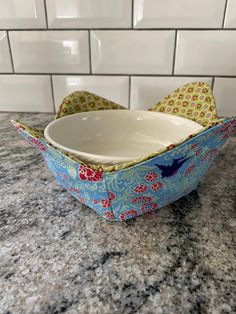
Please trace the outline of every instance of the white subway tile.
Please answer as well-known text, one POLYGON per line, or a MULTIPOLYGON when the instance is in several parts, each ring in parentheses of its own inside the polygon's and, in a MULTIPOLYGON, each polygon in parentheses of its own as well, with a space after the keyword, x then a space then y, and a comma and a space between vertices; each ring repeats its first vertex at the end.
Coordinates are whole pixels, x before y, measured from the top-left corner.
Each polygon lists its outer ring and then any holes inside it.
POLYGON ((56 108, 58 108, 64 98, 69 94, 75 91, 88 91, 94 93, 98 95, 106 98, 126 107, 128 107, 129 97, 129 78, 124 76, 117 76, 119 77, 111 76, 58 76, 53 76, 53 83, 54 93, 56 108))
POLYGON ((225 2, 225 0, 164 0, 134 0, 134 26, 138 28, 209 28, 216 28, 222 26, 225 2))
POLYGON ((13 59, 15 71, 20 73, 25 72, 32 73, 36 72, 37 73, 89 73, 88 31, 12 31, 10 34, 10 39, 12 50, 13 59))
POLYGON ((177 37, 176 57, 175 68, 175 74, 211 75, 236 75, 236 31, 228 31, 225 30, 221 31, 179 31, 177 37))
POLYGON ((114 27, 123 28, 127 28, 131 27, 131 15, 132 17, 131 8, 131 0, 101 0, 97 1, 91 0, 46 0, 47 6, 48 19, 49 27, 54 28, 116 28, 114 27))
POLYGON ((166 96, 168 95, 176 89, 180 87, 185 84, 193 82, 206 82, 211 86, 212 82, 212 78, 200 77, 141 77, 131 77, 131 103, 130 105, 131 109, 139 110, 140 109, 147 109, 151 107, 166 96))
POLYGON ((9 29, 38 28, 45 28, 46 26, 44 0, 0 0, 0 28, 5 29, 9 29))
POLYGON ((214 94, 217 106, 217 114, 220 116, 231 116, 236 115, 236 78, 215 78, 214 89, 214 94))
POLYGON ((0 75, 0 111, 13 111, 36 112, 53 112, 53 104, 51 87, 50 80, 50 76, 40 75, 0 75))
POLYGON ((175 34, 174 31, 92 31, 91 34, 92 69, 94 73, 135 74, 170 74, 172 70, 174 43, 175 34))
POLYGON ((229 28, 236 28, 236 1, 234 0, 228 0, 226 14, 225 21, 225 23, 224 27, 229 28))
POLYGON ((0 72, 5 72, 7 73, 12 72, 12 68, 10 56, 9 46, 7 37, 7 33, 4 31, 0 31, 0 72))

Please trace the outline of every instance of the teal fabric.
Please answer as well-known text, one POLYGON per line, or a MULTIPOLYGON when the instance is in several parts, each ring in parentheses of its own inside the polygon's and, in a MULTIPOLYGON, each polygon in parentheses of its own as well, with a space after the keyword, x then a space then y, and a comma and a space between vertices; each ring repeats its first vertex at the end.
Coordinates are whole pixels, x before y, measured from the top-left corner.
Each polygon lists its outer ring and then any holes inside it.
POLYGON ((74 161, 41 139, 28 133, 23 129, 18 126, 17 131, 33 146, 39 149, 49 169, 56 179, 58 183, 64 187, 68 192, 81 202, 89 207, 94 209, 99 215, 109 220, 122 221, 144 214, 151 212, 168 204, 187 194, 195 189, 206 172, 221 147, 227 139, 236 129, 236 118, 226 119, 222 124, 218 124, 170 150, 143 162, 127 168, 112 172, 105 172, 94 170, 80 163, 74 161))

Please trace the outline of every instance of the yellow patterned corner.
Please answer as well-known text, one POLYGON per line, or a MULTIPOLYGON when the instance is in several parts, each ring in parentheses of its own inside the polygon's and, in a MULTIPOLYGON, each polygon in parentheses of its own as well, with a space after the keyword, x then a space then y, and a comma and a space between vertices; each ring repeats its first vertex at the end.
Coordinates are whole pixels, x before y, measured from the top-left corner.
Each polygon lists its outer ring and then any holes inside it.
POLYGON ((21 129, 25 131, 27 133, 31 135, 36 138, 40 139, 44 139, 42 140, 47 141, 45 137, 44 136, 44 129, 42 129, 31 127, 25 124, 24 124, 17 120, 11 120, 12 125, 17 129, 21 129))
POLYGON ((214 124, 219 122, 219 118, 217 116, 215 102, 210 86, 206 83, 202 82, 195 82, 184 85, 183 87, 177 89, 169 95, 149 109, 151 111, 157 111, 180 116, 189 119, 198 123, 205 127, 208 127, 214 124))
MULTIPOLYGON (((44 130, 33 128, 26 125, 18 121, 11 121, 16 128, 21 128, 34 137, 41 139, 62 153, 75 162, 81 163, 95 170, 107 172, 112 172, 127 168, 154 157, 160 154, 170 150, 181 144, 201 132, 219 123, 221 123, 225 120, 217 117, 214 97, 210 87, 208 84, 201 82, 187 84, 180 88, 179 88, 149 109, 151 111, 163 112, 180 116, 196 121, 204 127, 201 131, 170 145, 167 147, 158 150, 147 156, 121 164, 111 165, 101 165, 87 164, 74 155, 68 153, 56 147, 49 143, 44 136, 44 130)), ((120 105, 89 92, 83 91, 79 91, 71 94, 64 99, 55 118, 57 119, 74 113, 99 110, 114 109, 127 109, 120 105)))
POLYGON ((63 101, 59 108, 59 110, 55 117, 56 119, 72 114, 82 112, 101 110, 118 109, 127 109, 122 106, 113 102, 102 97, 86 91, 76 91, 66 97, 63 101))

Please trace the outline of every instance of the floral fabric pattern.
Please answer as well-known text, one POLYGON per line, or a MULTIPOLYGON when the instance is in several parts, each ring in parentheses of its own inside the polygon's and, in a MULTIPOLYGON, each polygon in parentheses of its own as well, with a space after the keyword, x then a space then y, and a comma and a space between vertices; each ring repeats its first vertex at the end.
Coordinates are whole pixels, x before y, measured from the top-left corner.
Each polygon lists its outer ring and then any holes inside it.
POLYGON ((77 91, 67 96, 63 101, 56 116, 56 118, 60 118, 71 114, 76 113, 88 111, 100 110, 115 109, 125 109, 124 107, 104 98, 89 92, 85 91, 77 91))
POLYGON ((18 132, 32 145, 39 149, 49 170, 54 175, 57 182, 62 186, 74 197, 83 204, 95 210, 98 214, 106 219, 110 220, 114 218, 110 205, 110 197, 114 199, 115 195, 111 190, 109 195, 108 193, 103 172, 95 171, 87 167, 72 160, 67 156, 62 153, 39 138, 35 138, 32 141, 32 136, 24 129, 17 127, 18 132))
MULTIPOLYGON (((198 122, 206 128, 209 128, 219 123, 223 123, 221 119, 217 118, 214 100, 209 84, 198 82, 184 85, 182 88, 178 89, 166 97, 160 102, 148 110, 153 111, 157 111, 169 113, 181 116, 198 122), (187 103, 183 100, 186 95, 187 99, 193 98, 193 102, 187 104, 191 107, 186 113, 185 107, 187 103), (199 119, 195 119, 198 115, 200 107, 200 102, 204 103, 203 109, 204 113, 204 116, 202 112, 199 119), (175 110, 171 110, 172 106, 175 102, 175 110), (203 101, 207 99, 207 104, 203 101), (197 95, 194 94, 196 91, 197 95)), ((72 114, 80 112, 97 110, 118 109, 125 109, 125 108, 106 99, 89 92, 83 91, 75 92, 66 97, 63 101, 56 116, 56 119, 72 114)), ((126 168, 144 161, 156 156, 160 154, 173 149, 189 138, 186 138, 177 143, 174 143, 167 146, 154 152, 148 156, 128 162, 110 166, 98 165, 89 164, 89 168, 99 171, 101 169, 106 172, 115 171, 126 168)), ((26 131, 34 135, 35 134, 47 142, 43 134, 43 130, 35 130, 34 128, 26 127, 26 131)), ((75 161, 81 163, 77 156, 63 151, 57 148, 57 150, 61 152, 75 161)), ((193 138, 193 134, 188 137, 193 138)))
POLYGON ((89 168, 83 165, 80 165, 79 170, 79 176, 81 180, 86 180, 94 182, 99 181, 102 179, 103 172, 101 170, 100 172, 89 168))
MULTIPOLYGON (((14 121, 12 122, 21 136, 25 138, 29 143, 40 151, 50 172, 55 176, 57 182, 61 185, 74 197, 87 206, 93 209, 101 216, 108 220, 115 221, 124 221, 145 214, 150 213, 172 202, 194 190, 197 186, 221 147, 232 133, 236 132, 236 118, 217 120, 212 93, 208 85, 204 83, 193 83, 187 85, 168 96, 161 102, 154 106, 151 110, 155 110, 185 116, 206 126, 203 131, 188 138, 177 144, 172 144, 160 153, 152 155, 140 161, 134 161, 121 167, 104 168, 87 165, 77 160, 72 156, 54 147, 45 140, 42 130, 35 129, 14 121)), ((117 109, 122 109, 122 107, 90 93, 84 92, 77 92, 67 97, 60 108, 57 118, 65 115, 88 110, 117 109)))
POLYGON ((197 122, 205 127, 210 126, 218 121, 215 107, 215 103, 213 94, 209 85, 203 82, 195 82, 193 83, 187 84, 182 87, 177 89, 172 93, 164 98, 164 99, 153 106, 150 110, 153 111, 165 112, 166 113, 173 114, 187 118, 197 122))
MULTIPOLYGON (((105 173, 106 181, 108 190, 117 195, 115 199, 110 200, 111 206, 115 220, 122 220, 131 217, 130 210, 135 211, 138 216, 147 213, 149 213, 170 203, 196 189, 201 179, 207 171, 210 165, 217 153, 220 147, 224 144, 227 139, 225 136, 229 129, 223 125, 216 125, 179 146, 174 149, 132 167, 115 172, 105 173), (162 171, 157 165, 169 167, 173 164, 173 160, 182 160, 183 155, 186 161, 175 171, 169 176, 162 176, 162 171)), ((228 126, 231 122, 227 121, 224 123, 228 126)), ((236 125, 235 119, 233 124, 236 125)))

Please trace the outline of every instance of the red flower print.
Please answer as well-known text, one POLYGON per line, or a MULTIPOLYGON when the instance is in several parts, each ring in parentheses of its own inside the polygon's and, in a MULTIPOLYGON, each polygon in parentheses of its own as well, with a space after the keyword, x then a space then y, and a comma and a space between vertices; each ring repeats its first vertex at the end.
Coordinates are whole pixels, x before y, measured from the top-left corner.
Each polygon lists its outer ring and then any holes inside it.
POLYGON ((195 156, 197 157, 202 151, 202 149, 200 148, 196 151, 195 156))
POLYGON ((162 182, 157 182, 153 184, 152 183, 151 188, 152 190, 157 191, 161 189, 162 189, 163 185, 162 182))
POLYGON ((185 170, 186 175, 187 174, 190 174, 194 169, 195 168, 195 164, 194 164, 190 166, 185 170))
POLYGON ((211 158, 215 157, 218 151, 218 149, 214 149, 216 148, 212 149, 208 152, 209 157, 211 158))
POLYGON ((231 134, 226 132, 223 136, 222 138, 229 138, 231 134))
POLYGON ((122 221, 124 221, 128 219, 135 218, 138 214, 138 212, 136 210, 132 209, 131 210, 127 210, 119 216, 122 221))
POLYGON ((142 205, 141 210, 143 214, 153 212, 157 207, 158 206, 157 203, 156 203, 148 202, 150 203, 146 203, 142 205))
POLYGON ((228 130, 229 126, 230 125, 226 124, 224 125, 218 129, 215 133, 216 134, 222 133, 228 130))
POLYGON ((109 197, 110 200, 114 200, 116 198, 116 194, 111 191, 108 191, 109 197))
POLYGON ((154 172, 150 172, 146 174, 145 179, 150 182, 155 181, 157 179, 158 175, 158 174, 154 172))
POLYGON ((225 133, 223 137, 221 138, 226 138, 228 137, 235 132, 236 128, 236 121, 235 119, 226 123, 219 129, 215 132, 215 134, 224 133, 225 133))
POLYGON ((103 208, 107 208, 110 207, 110 200, 108 199, 102 199, 101 202, 103 208))
POLYGON ((194 144, 192 144, 191 147, 192 150, 199 146, 201 144, 196 143, 194 144))
POLYGON ((142 185, 137 185, 134 190, 136 193, 142 193, 146 191, 147 190, 147 186, 145 185, 144 185, 140 184, 142 185))
POLYGON ((68 179, 68 176, 65 174, 63 174, 63 178, 66 179, 68 179))
POLYGON ((130 201, 133 203, 144 203, 149 202, 153 199, 151 197, 147 197, 141 196, 139 197, 134 198, 130 201))
POLYGON ((69 189, 70 192, 78 192, 78 189, 73 187, 74 186, 70 186, 69 189))
POLYGON ((86 200, 84 198, 80 197, 78 198, 81 203, 86 204, 86 200))
POLYGON ((87 180, 92 182, 96 182, 101 180, 103 175, 103 172, 97 171, 98 170, 94 170, 83 165, 80 165, 79 170, 79 176, 81 180, 87 180))
POLYGON ((114 218, 114 217, 113 213, 109 212, 110 211, 105 211, 104 213, 105 217, 109 220, 113 220, 114 218))
POLYGON ((33 144, 37 146, 41 151, 45 151, 47 149, 45 147, 41 142, 34 138, 30 136, 28 136, 28 140, 33 144))
POLYGON ((203 158, 200 160, 203 161, 207 160, 210 161, 214 158, 218 151, 217 149, 209 149, 211 150, 207 151, 203 158))
POLYGON ((93 202, 93 204, 97 205, 98 203, 98 201, 94 199, 93 202))

